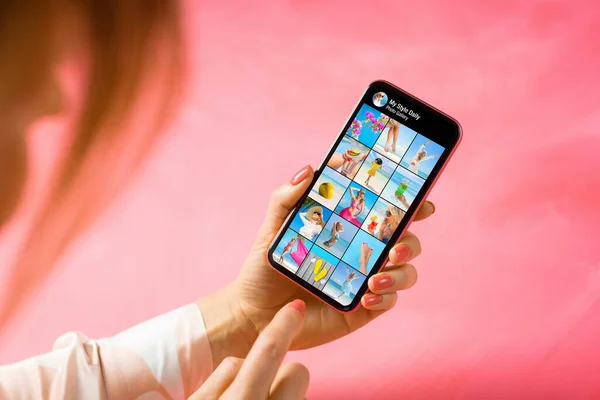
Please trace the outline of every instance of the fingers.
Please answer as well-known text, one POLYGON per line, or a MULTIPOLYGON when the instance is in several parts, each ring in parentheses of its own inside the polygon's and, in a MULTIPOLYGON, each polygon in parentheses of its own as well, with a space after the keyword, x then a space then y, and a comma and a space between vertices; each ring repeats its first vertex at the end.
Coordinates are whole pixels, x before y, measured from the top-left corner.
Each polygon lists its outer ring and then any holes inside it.
POLYGON ((361 302, 362 306, 368 310, 377 311, 384 311, 393 308, 396 303, 397 299, 397 293, 395 292, 393 293, 385 294, 381 295, 379 294, 369 293, 362 297, 361 302))
POLYGON ((221 395, 231 384, 234 380, 242 366, 243 360, 235 357, 228 357, 223 360, 216 369, 203 384, 188 400, 217 400, 221 395))
POLYGON ((431 216, 435 211, 435 204, 429 201, 425 201, 416 212, 416 215, 414 220, 417 221, 423 220, 431 216))
POLYGON ((410 232, 406 232, 402 237, 390 251, 389 254, 389 259, 391 263, 395 265, 399 265, 411 260, 420 255, 421 251, 421 245, 418 237, 410 232))
POLYGON ((274 400, 286 400, 290 399, 294 400, 298 399, 300 400, 304 398, 309 384, 309 374, 308 370, 304 365, 297 363, 290 363, 281 367, 273 384, 269 399, 274 400))
POLYGON ((369 289, 372 293, 379 294, 393 293, 399 290, 406 290, 413 286, 417 282, 418 276, 417 272, 414 266, 410 264, 405 264, 394 268, 385 270, 369 278, 368 285, 369 289))
POLYGON ((314 172, 311 166, 305 166, 294 175, 289 183, 282 186, 275 190, 272 194, 269 203, 265 219, 263 223, 259 237, 270 241, 272 236, 277 232, 302 195, 306 190, 312 181, 314 176, 314 172))
POLYGON ((226 393, 233 398, 267 398, 273 381, 293 339, 303 326, 305 305, 301 300, 296 300, 287 306, 283 307, 259 336, 249 353, 235 380, 226 393))

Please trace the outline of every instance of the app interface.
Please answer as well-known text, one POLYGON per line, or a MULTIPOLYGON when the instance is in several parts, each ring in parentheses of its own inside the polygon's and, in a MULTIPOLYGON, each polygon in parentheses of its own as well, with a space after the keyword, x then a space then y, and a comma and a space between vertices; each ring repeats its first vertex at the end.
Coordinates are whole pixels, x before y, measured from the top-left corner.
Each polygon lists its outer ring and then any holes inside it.
POLYGON ((312 187, 309 195, 300 207, 273 253, 273 259, 282 266, 344 306, 351 303, 411 205, 443 152, 444 148, 380 111, 388 101, 387 95, 380 91, 367 103, 362 104, 356 116, 318 179, 312 187))

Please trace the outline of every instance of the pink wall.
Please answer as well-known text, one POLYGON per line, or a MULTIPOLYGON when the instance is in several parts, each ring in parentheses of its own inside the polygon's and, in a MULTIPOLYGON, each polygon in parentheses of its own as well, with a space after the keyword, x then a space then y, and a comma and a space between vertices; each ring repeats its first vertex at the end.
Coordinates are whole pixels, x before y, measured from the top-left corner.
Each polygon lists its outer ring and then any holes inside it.
POLYGON ((195 71, 191 96, 172 132, 136 181, 73 250, 36 299, 22 313, 1 346, 0 364, 49 350, 55 337, 68 330, 80 330, 92 337, 106 336, 137 322, 203 296, 234 278, 257 229, 270 191, 308 162, 317 165, 366 84, 380 77, 391 81, 455 116, 464 125, 465 137, 461 147, 431 196, 438 208, 432 220, 413 226, 423 241, 424 252, 417 262, 421 280, 414 289, 402 294, 397 308, 359 332, 317 350, 295 353, 290 357, 306 363, 313 374, 309 398, 600 398, 600 211, 600 112, 598 108, 600 59, 600 7, 596 1, 565 1, 425 2, 274 1, 266 8, 214 0, 191 12, 195 71), (229 225, 236 225, 235 245, 227 245, 229 225))

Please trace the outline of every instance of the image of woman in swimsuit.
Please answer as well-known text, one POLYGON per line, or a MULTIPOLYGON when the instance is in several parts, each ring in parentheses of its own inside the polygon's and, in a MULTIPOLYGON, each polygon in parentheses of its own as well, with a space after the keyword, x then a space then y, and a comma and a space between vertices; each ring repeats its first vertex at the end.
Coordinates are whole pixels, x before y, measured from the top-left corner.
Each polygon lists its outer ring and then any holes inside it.
POLYGON ((279 259, 279 263, 283 265, 284 257, 287 254, 292 250, 295 243, 297 239, 297 237, 292 237, 290 241, 285 246, 279 259))
POLYGON ((343 225, 341 222, 337 222, 332 225, 330 240, 329 238, 327 241, 323 242, 323 245, 330 247, 334 246, 337 242, 339 238, 339 234, 344 231, 343 230, 343 225))
POLYGON ((355 225, 359 226, 362 224, 356 218, 364 211, 365 193, 363 189, 354 188, 350 188, 349 192, 351 197, 351 202, 350 206, 344 209, 340 212, 340 216, 345 219, 351 222, 355 225))
POLYGON ((338 299, 344 295, 348 296, 346 297, 351 297, 352 285, 352 281, 358 278, 358 277, 354 272, 350 272, 349 268, 350 267, 346 266, 346 271, 347 277, 345 281, 342 286, 342 291, 338 297, 336 298, 338 299))
POLYGON ((420 146, 418 150, 412 160, 408 168, 412 173, 418 174, 420 165, 422 162, 433 159, 440 155, 437 154, 431 156, 427 156, 427 152, 425 149, 426 146, 430 144, 430 142, 426 142, 420 146))

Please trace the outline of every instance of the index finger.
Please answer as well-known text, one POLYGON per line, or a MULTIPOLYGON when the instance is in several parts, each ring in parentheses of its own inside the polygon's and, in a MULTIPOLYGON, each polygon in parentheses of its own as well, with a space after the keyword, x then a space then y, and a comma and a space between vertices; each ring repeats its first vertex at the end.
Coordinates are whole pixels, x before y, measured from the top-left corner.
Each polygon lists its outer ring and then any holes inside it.
POLYGON ((294 338, 302 327, 304 319, 305 303, 301 300, 294 300, 278 312, 270 323, 259 336, 249 353, 237 377, 232 385, 232 391, 236 393, 236 387, 243 388, 252 388, 250 393, 244 390, 245 394, 251 394, 253 398, 267 398, 273 381, 286 354, 294 338))

